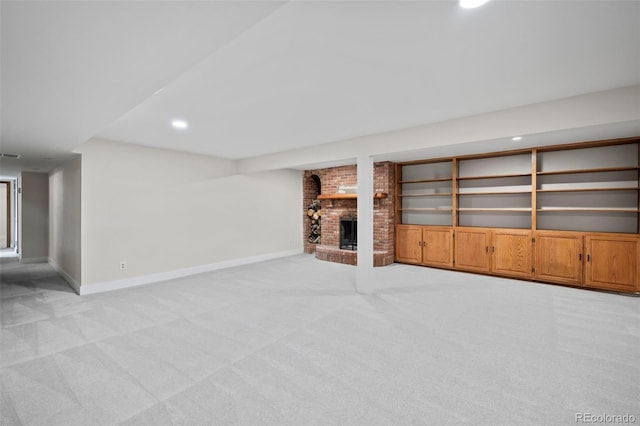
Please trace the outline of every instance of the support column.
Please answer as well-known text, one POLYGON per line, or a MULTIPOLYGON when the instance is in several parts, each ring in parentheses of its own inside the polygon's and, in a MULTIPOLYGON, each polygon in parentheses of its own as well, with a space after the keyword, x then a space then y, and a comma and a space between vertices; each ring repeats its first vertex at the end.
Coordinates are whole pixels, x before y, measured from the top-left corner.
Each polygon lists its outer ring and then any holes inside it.
POLYGON ((357 158, 357 218, 358 222, 357 241, 356 291, 359 293, 369 294, 374 290, 373 275, 374 233, 373 194, 374 181, 373 178, 373 159, 369 156, 362 156, 357 158))

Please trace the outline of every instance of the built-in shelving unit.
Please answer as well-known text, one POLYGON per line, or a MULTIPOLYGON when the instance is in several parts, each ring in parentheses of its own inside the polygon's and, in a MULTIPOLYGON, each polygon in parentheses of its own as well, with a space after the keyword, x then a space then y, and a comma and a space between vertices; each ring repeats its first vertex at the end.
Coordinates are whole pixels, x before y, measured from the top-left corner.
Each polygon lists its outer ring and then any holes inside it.
POLYGON ((453 164, 451 160, 431 163, 409 164, 403 166, 400 175, 397 175, 397 185, 399 189, 396 206, 397 210, 397 216, 401 217, 403 222, 414 222, 423 224, 446 225, 451 226, 453 209, 452 200, 453 164))
POLYGON ((506 152, 402 163, 396 166, 397 252, 398 261, 548 281, 624 291, 640 292, 640 137, 625 139, 543 147, 506 152), (451 258, 437 256, 438 252, 451 252, 451 258), (598 276, 606 266, 608 272, 598 276), (536 239, 543 241, 536 246, 536 239))
POLYGON ((530 151, 489 157, 473 158, 461 158, 457 160, 457 192, 457 222, 459 226, 503 227, 512 228, 528 228, 532 225, 530 220, 531 206, 531 180, 532 172, 530 151))
POLYGON ((537 229, 604 232, 638 233, 639 193, 639 161, 638 142, 628 144, 597 146, 587 146, 570 149, 557 148, 538 151, 536 192, 537 200, 537 229))

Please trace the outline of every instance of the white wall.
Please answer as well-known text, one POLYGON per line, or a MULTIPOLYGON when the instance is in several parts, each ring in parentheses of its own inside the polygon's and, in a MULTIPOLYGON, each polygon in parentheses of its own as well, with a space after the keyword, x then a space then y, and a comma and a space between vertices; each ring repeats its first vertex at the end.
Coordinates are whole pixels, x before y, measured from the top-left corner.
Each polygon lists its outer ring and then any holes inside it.
MULTIPOLYGON (((509 143, 512 135, 543 135, 553 131, 551 139, 543 141, 534 137, 524 139, 532 146, 577 142, 582 140, 560 140, 562 133, 571 134, 570 130, 585 129, 584 140, 594 140, 612 137, 633 136, 638 134, 623 135, 597 134, 588 130, 593 127, 640 120, 640 85, 593 93, 469 117, 362 137, 274 154, 251 158, 239 161, 239 171, 251 172, 289 167, 297 167, 324 162, 355 158, 364 155, 372 155, 377 160, 398 160, 397 153, 406 152, 414 159, 429 158, 424 152, 433 152, 435 158, 463 154, 451 152, 458 146, 464 146, 475 142, 503 140, 509 143)), ((485 148, 480 143, 480 152, 512 149, 515 147, 485 148)), ((636 124, 631 132, 637 132, 636 124)))
POLYGON ((22 172, 20 182, 21 193, 20 196, 20 228, 19 232, 20 238, 20 251, 22 262, 45 261, 48 257, 49 243, 49 192, 48 175, 43 173, 22 172))
POLYGON ((207 265, 236 259, 302 249, 302 219, 301 215, 302 187, 301 171, 283 170, 255 174, 237 175, 235 161, 93 139, 78 149, 82 156, 82 287, 207 265), (120 270, 120 261, 126 262, 127 270, 120 270))
POLYGON ((50 213, 49 224, 50 230, 49 253, 49 259, 65 278, 69 282, 78 290, 81 277, 81 156, 75 156, 49 174, 49 197, 50 213))

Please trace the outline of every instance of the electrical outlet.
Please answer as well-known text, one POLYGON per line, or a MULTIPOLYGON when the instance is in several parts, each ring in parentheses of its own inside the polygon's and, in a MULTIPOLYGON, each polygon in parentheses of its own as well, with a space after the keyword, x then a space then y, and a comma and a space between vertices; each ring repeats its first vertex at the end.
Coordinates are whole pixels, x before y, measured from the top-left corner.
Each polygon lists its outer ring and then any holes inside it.
POLYGON ((120 270, 126 270, 127 268, 127 263, 125 261, 121 261, 120 264, 120 270))

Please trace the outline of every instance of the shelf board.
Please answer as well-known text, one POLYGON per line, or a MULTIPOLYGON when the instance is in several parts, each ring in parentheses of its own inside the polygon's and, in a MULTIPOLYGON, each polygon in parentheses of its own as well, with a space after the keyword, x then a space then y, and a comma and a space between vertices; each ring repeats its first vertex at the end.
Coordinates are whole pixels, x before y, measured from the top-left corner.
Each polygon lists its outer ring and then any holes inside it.
POLYGON ((605 191, 629 191, 640 190, 640 187, 614 187, 610 188, 583 188, 561 189, 538 189, 535 191, 539 193, 568 192, 582 192, 605 191))
POLYGON ((417 197, 415 198, 423 197, 427 197, 446 196, 452 196, 452 193, 433 193, 429 194, 399 194, 398 197, 417 197))
POLYGON ((579 207, 545 207, 535 210, 538 212, 563 212, 572 211, 595 212, 617 212, 632 213, 636 213, 640 212, 640 209, 628 208, 620 208, 602 207, 604 208, 586 207, 583 208, 579 207))
POLYGON ((461 176, 457 177, 457 180, 468 180, 491 179, 506 178, 523 177, 532 176, 532 174, 530 173, 523 173, 519 174, 509 174, 495 175, 473 176, 461 176))
POLYGON ((401 184, 416 183, 422 183, 437 182, 441 182, 452 181, 452 180, 451 176, 447 178, 437 178, 429 179, 409 180, 401 180, 397 182, 401 184))
MULTIPOLYGON (((321 194, 316 197, 320 200, 327 200, 348 199, 357 199, 357 194, 321 194)), ((378 199, 386 198, 389 195, 386 193, 374 193, 374 194, 373 198, 378 199)))
POLYGON ((531 191, 499 191, 501 192, 493 191, 486 191, 482 192, 458 192, 457 195, 488 195, 519 194, 531 194, 531 191))
POLYGON ((398 211, 416 211, 435 212, 451 212, 452 208, 450 207, 448 208, 399 208, 398 211))
POLYGON ((458 212, 531 212, 532 208, 457 208, 458 212))
POLYGON ((627 166, 623 167, 598 168, 584 169, 570 170, 548 171, 544 171, 535 173, 539 176, 550 175, 570 174, 593 173, 611 172, 640 170, 640 166, 627 166))

